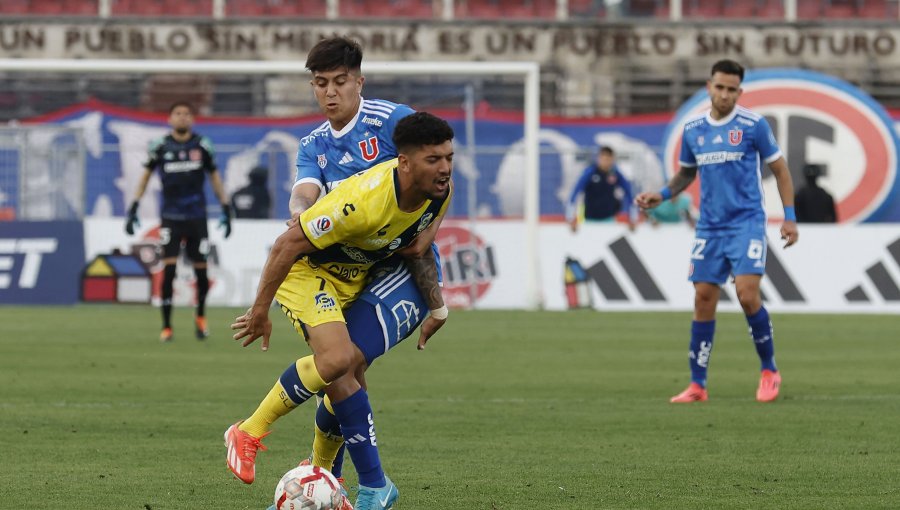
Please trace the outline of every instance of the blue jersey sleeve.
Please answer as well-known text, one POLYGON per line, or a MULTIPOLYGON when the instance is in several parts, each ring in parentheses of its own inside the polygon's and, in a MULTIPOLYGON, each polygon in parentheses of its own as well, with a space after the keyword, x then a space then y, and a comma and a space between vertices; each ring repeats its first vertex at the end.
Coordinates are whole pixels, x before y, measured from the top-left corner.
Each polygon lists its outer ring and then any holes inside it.
POLYGON ((583 192, 589 180, 591 175, 594 171, 593 165, 592 165, 585 168, 571 191, 566 207, 565 215, 567 220, 571 220, 575 217, 577 200, 579 195, 583 192))
POLYGON ((682 134, 682 138, 679 159, 679 164, 686 167, 696 167, 697 163, 696 158, 688 142, 688 137, 687 130, 684 130, 682 134))
POLYGON ((310 182, 316 184, 324 190, 325 180, 318 162, 318 156, 315 151, 316 145, 315 133, 301 139, 300 145, 295 163, 296 169, 295 185, 302 182, 310 182))
POLYGON ((765 118, 761 118, 755 127, 756 131, 754 138, 756 143, 756 147, 761 157, 766 163, 770 163, 778 159, 782 154, 778 145, 775 139, 774 133, 765 118))
POLYGON ((397 154, 397 149, 393 142, 392 137, 395 128, 398 122, 405 117, 415 113, 415 110, 408 106, 403 104, 397 104, 395 108, 391 113, 384 126, 384 132, 389 134, 392 136, 383 137, 380 141, 388 154, 395 155, 397 154))

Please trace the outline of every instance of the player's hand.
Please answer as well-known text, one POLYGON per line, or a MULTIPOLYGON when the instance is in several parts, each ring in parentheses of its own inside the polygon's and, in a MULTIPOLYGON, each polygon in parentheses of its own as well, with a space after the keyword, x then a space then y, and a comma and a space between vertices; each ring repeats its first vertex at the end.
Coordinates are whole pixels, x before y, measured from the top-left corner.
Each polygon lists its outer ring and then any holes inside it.
POLYGON ((263 351, 267 351, 269 347, 269 340, 271 335, 272 325, 271 321, 268 316, 268 310, 256 310, 252 307, 242 315, 236 318, 230 328, 238 332, 233 335, 234 340, 239 340, 243 339, 242 346, 246 347, 260 337, 264 338, 261 347, 263 351))
POLYGON ((230 235, 232 230, 231 223, 231 207, 227 204, 222 204, 222 212, 220 216, 219 225, 220 228, 224 229, 223 235, 227 239, 230 235))
POLYGON ((785 221, 782 226, 780 230, 781 235, 781 239, 786 240, 784 247, 786 248, 796 243, 799 239, 799 234, 796 222, 792 221, 785 221))
POLYGON ((437 319, 429 315, 423 322, 420 329, 420 334, 417 346, 417 350, 424 350, 427 342, 442 326, 446 323, 447 319, 437 319))
POLYGON ((639 206, 641 209, 645 210, 654 208, 658 206, 662 203, 663 199, 661 194, 657 192, 641 192, 635 199, 635 204, 639 206))
POLYGON ((128 212, 126 221, 125 230, 128 235, 133 235, 136 227, 140 227, 140 223, 137 216, 138 202, 134 201, 130 207, 128 212))

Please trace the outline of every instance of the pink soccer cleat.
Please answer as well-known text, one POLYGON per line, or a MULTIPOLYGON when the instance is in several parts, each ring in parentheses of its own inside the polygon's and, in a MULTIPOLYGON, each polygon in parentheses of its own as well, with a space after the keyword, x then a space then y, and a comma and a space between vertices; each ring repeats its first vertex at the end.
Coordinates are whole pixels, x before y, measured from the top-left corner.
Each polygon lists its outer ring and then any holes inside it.
POLYGON ((756 395, 757 402, 769 402, 774 401, 778 397, 781 381, 780 373, 776 371, 774 372, 770 370, 762 370, 760 380, 756 395))
POLYGON ((686 403, 708 401, 708 394, 706 389, 693 381, 684 391, 675 396, 670 399, 670 403, 686 403))

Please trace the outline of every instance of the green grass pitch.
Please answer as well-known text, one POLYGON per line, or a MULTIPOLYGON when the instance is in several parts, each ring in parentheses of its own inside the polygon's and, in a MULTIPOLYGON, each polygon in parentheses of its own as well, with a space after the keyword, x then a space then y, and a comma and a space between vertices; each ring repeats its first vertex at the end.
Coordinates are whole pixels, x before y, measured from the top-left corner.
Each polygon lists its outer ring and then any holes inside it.
MULTIPOLYGON (((769 405, 754 402, 759 365, 742 315, 720 314, 709 379, 710 402, 673 406, 667 399, 688 384, 687 350, 690 313, 514 312, 457 312, 424 352, 416 352, 412 338, 375 364, 368 375, 383 465, 401 490, 397 510, 469 510, 771 508, 846 509, 900 508, 900 316, 789 315, 773 310, 777 359, 784 378, 780 400, 769 405)), ((310 451, 314 406, 305 405, 277 423, 258 458, 256 483, 247 487, 227 472, 222 435, 228 425, 250 413, 288 363, 308 352, 280 313, 273 309, 274 333, 270 352, 232 342, 227 324, 240 310, 215 308, 208 313, 213 336, 205 343, 194 340, 189 309, 175 310, 175 342, 160 345, 158 309, 143 306, 13 307, 0 307, 0 509, 265 509, 279 477, 310 451)), ((355 476, 348 458, 346 474, 352 486, 355 476)))

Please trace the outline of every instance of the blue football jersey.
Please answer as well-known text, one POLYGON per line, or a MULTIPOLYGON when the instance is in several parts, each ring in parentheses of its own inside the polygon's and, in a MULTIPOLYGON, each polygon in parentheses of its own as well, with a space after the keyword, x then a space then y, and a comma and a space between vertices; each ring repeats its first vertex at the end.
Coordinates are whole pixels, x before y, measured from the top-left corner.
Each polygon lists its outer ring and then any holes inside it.
POLYGON ((770 163, 783 156, 769 125, 763 117, 743 107, 736 106, 730 115, 717 121, 712 119, 708 113, 688 120, 684 126, 679 163, 686 167, 698 167, 701 185, 700 216, 697 226, 697 230, 726 231, 739 228, 749 221, 766 221, 762 183, 762 162, 770 163))
POLYGON ((364 171, 382 162, 397 157, 397 150, 392 141, 392 135, 398 121, 415 112, 408 106, 378 99, 367 100, 363 98, 360 103, 360 108, 353 120, 339 132, 334 130, 327 121, 301 140, 296 162, 297 172, 294 186, 307 181, 316 184, 326 193, 350 176, 364 171))

